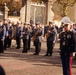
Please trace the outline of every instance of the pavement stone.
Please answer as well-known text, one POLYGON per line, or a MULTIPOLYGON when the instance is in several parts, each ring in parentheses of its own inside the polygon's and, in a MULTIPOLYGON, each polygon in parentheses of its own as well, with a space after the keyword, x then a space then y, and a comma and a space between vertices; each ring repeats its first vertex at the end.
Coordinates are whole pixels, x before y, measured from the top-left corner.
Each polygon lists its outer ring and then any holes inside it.
MULTIPOLYGON (((17 50, 13 48, 8 49, 3 53, 5 54, 1 54, 0 57, 0 64, 3 68, 6 74, 7 75, 62 75, 62 68, 59 52, 59 45, 57 42, 55 45, 53 54, 52 58, 51 56, 47 57, 44 56, 46 52, 46 44, 43 40, 42 47, 42 51, 41 49, 40 55, 37 56, 33 55, 34 51, 34 47, 32 46, 31 45, 31 50, 26 54, 27 53, 22 53, 22 48, 17 50)), ((76 60, 74 60, 73 63, 73 75, 76 75, 76 60)))

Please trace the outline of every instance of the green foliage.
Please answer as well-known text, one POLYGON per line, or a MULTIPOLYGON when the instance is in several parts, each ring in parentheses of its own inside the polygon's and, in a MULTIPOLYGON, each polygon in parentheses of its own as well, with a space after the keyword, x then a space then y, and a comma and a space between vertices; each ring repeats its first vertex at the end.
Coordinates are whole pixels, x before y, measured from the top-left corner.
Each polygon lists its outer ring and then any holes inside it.
POLYGON ((63 16, 67 15, 67 11, 68 13, 67 9, 69 6, 73 6, 76 2, 76 0, 56 0, 56 2, 62 6, 63 15, 61 16, 63 16))
POLYGON ((15 10, 17 11, 21 8, 22 2, 22 0, 17 0, 19 1, 13 0, 0 0, 0 10, 5 3, 6 3, 6 4, 9 9, 9 15, 12 15, 15 10))
POLYGON ((48 0, 31 0, 35 2, 40 2, 40 3, 44 2, 48 2, 48 0))
MULTIPOLYGON (((0 0, 0 9, 3 8, 1 6, 4 5, 5 2, 6 4, 9 9, 9 15, 12 15, 15 10, 18 11, 19 11, 22 5, 22 1, 26 2, 26 0, 17 0, 19 1, 13 0, 0 0)), ((41 2, 47 2, 49 0, 31 0, 31 1, 43 3, 41 2)))
POLYGON ((8 3, 7 4, 11 1, 13 0, 0 0, 0 5, 4 5, 4 3, 8 3))

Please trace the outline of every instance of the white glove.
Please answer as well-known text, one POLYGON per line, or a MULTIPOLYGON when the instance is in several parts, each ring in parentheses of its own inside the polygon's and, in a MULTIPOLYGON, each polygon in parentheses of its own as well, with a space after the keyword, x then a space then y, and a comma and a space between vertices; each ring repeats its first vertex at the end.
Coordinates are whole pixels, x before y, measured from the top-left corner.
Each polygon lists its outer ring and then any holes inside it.
POLYGON ((22 35, 26 34, 24 33, 26 32, 22 32, 22 35))
POLYGON ((52 42, 55 43, 55 41, 52 42))
POLYGON ((60 41, 60 39, 57 40, 60 41))
POLYGON ((4 37, 0 40, 4 41, 4 37))
POLYGON ((22 40, 23 35, 21 35, 20 37, 22 40))

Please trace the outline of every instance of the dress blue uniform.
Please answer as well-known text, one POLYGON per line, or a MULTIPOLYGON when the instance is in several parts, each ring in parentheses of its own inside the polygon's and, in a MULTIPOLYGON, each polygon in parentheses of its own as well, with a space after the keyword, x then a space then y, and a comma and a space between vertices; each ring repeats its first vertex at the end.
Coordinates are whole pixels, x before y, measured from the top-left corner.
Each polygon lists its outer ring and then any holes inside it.
POLYGON ((48 33, 48 29, 50 31, 49 36, 47 38, 47 51, 45 55, 46 56, 50 55, 51 56, 52 56, 53 50, 53 42, 55 39, 55 34, 54 27, 51 27, 47 26, 46 33, 48 33))
POLYGON ((37 28, 33 30, 34 37, 36 35, 36 39, 34 41, 35 51, 34 55, 39 55, 39 53, 41 49, 41 40, 42 30, 38 28, 37 28), (37 35, 35 34, 37 33, 37 35))
POLYGON ((28 30, 28 39, 29 37, 28 42, 28 50, 30 50, 31 42, 31 31, 33 30, 29 29, 28 30))
POLYGON ((11 45, 11 43, 13 36, 13 26, 9 26, 8 31, 8 47, 12 46, 11 45))
POLYGON ((0 28, 0 53, 3 53, 4 51, 4 50, 3 47, 4 49, 3 45, 4 33, 4 26, 1 25, 0 28))
POLYGON ((16 26, 16 42, 17 46, 16 49, 19 49, 21 44, 21 27, 20 26, 16 26))
POLYGON ((29 37, 28 32, 28 28, 24 27, 22 32, 25 33, 21 35, 23 35, 23 49, 22 53, 27 53, 28 49, 28 43, 29 37))
MULTIPOLYGON (((62 64, 63 70, 63 75, 70 75, 70 58, 72 54, 73 51, 74 53, 75 47, 75 43, 73 33, 74 32, 68 30, 63 32, 60 34, 60 48, 61 52, 60 52, 62 64)), ((67 28, 67 25, 63 26, 65 27, 66 26, 67 28)))
POLYGON ((5 27, 5 35, 4 46, 4 50, 8 49, 7 48, 8 42, 8 24, 7 23, 2 25, 5 27))

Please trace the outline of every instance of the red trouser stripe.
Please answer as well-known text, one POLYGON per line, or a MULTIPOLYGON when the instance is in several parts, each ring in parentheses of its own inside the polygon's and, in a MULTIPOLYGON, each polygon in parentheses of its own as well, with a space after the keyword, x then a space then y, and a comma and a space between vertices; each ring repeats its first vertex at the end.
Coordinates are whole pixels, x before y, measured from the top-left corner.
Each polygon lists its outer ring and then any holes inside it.
POLYGON ((72 55, 70 58, 70 75, 72 75, 72 55))

